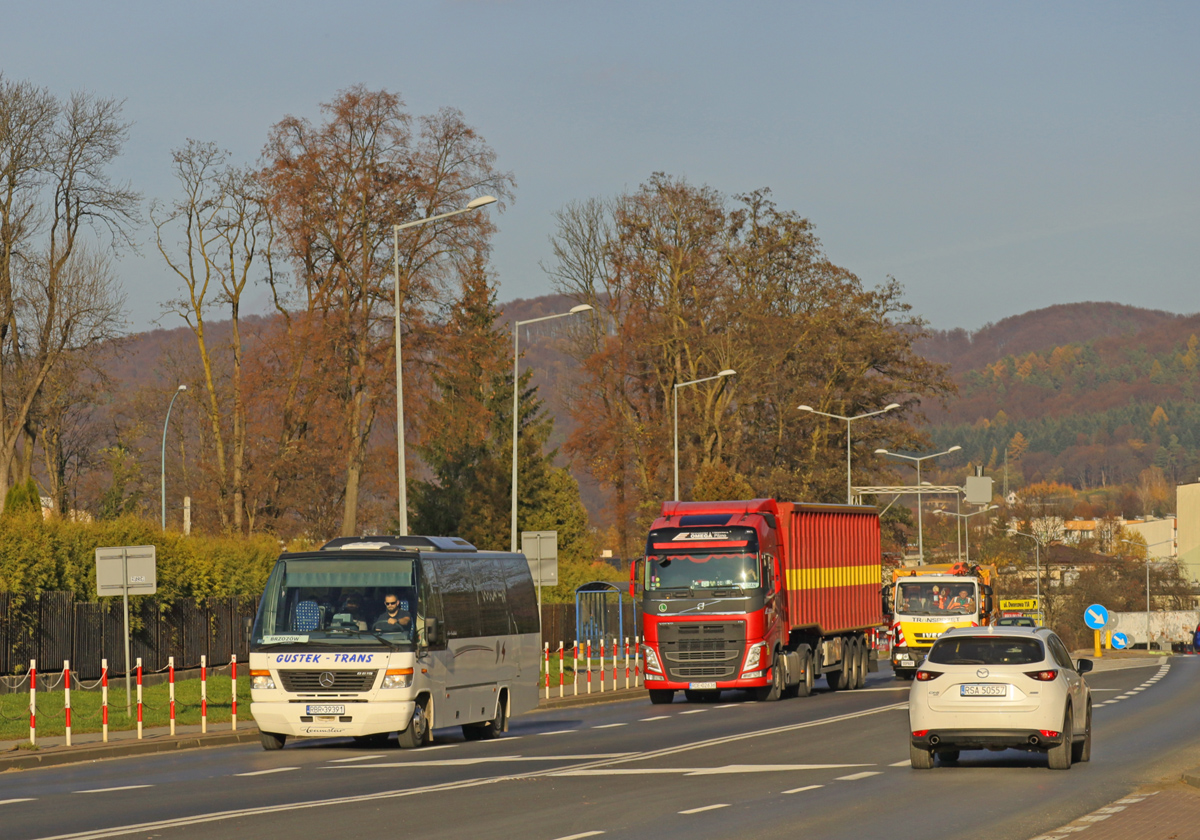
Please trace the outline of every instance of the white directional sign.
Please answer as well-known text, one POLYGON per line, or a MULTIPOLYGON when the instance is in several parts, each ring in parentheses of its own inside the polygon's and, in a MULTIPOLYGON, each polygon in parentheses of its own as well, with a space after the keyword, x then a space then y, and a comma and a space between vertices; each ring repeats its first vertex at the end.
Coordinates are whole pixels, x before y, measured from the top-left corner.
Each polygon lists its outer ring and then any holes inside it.
POLYGON ((1102 629, 1107 625, 1109 618, 1109 614, 1107 608, 1099 604, 1093 604, 1086 608, 1084 615, 1085 622, 1088 628, 1096 630, 1102 629))

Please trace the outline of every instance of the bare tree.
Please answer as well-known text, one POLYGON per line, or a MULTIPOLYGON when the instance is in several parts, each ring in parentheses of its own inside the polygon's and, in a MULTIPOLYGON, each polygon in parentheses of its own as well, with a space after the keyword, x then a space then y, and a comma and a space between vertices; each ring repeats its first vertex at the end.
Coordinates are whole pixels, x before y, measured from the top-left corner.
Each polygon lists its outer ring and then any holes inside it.
POLYGON ((11 83, 0 78, 0 499, 14 478, 30 474, 37 403, 54 368, 68 355, 110 339, 122 330, 121 301, 105 253, 130 242, 129 231, 138 219, 138 194, 110 179, 108 168, 120 152, 128 132, 119 101, 77 92, 64 102, 25 82, 11 83), (87 238, 88 230, 103 237, 99 243, 87 238))

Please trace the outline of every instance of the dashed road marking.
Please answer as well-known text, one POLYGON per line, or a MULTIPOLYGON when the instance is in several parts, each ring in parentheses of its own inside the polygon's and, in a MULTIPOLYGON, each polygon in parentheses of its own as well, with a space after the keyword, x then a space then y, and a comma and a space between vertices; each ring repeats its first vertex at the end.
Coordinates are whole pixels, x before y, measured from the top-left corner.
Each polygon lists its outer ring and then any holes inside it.
POLYGON ((579 833, 557 838, 555 840, 583 840, 583 838, 598 836, 606 833, 602 831, 589 831, 587 832, 579 833))
POLYGON ((233 775, 240 777, 246 777, 259 776, 296 770, 301 769, 298 767, 280 767, 263 770, 247 772, 235 774, 233 775))
POLYGON ((373 755, 357 756, 330 760, 330 763, 349 763, 376 759, 386 757, 382 754, 377 754, 373 755))
POLYGON ((76 791, 76 793, 104 793, 147 788, 154 786, 150 784, 140 784, 138 785, 130 785, 95 789, 91 789, 76 791))
POLYGON ((682 810, 678 812, 679 814, 688 815, 709 811, 726 807, 730 807, 728 803, 720 803, 686 810, 682 810))
POLYGON ((13 804, 23 802, 32 801, 36 801, 35 798, 14 798, 12 799, 0 800, 0 805, 13 804))
POLYGON ((732 703, 730 704, 724 704, 712 707, 717 709, 726 708, 730 708, 737 707, 743 705, 738 703, 732 703))
POLYGON ((542 736, 549 735, 565 734, 575 732, 579 730, 573 729, 568 729, 566 730, 557 730, 548 732, 538 733, 542 736))
POLYGON ((627 723, 622 722, 618 723, 614 723, 594 726, 593 729, 602 729, 619 727, 627 725, 627 723))
POLYGON ((817 785, 810 785, 792 789, 783 791, 782 794, 791 794, 798 793, 821 788, 825 785, 815 784, 817 785))
POLYGON ((897 762, 887 765, 890 767, 899 767, 910 766, 911 762, 910 758, 902 761, 897 762))
POLYGON ((705 709, 693 709, 691 710, 684 711, 679 714, 691 714, 702 713, 708 711, 705 709))
POLYGON ((639 720, 641 722, 648 722, 666 719, 671 716, 667 715, 662 715, 658 716, 655 716, 639 720))
POLYGON ((837 778, 840 781, 851 781, 863 779, 872 776, 880 774, 880 771, 865 771, 837 778))

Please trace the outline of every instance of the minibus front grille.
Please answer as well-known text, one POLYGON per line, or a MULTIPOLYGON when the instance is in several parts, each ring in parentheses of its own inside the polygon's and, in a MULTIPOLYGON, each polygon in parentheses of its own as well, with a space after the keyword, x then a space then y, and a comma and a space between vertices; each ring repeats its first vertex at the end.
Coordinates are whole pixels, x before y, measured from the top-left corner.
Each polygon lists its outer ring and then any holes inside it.
POLYGON ((284 690, 290 692, 299 692, 316 694, 327 693, 362 692, 370 691, 374 687, 377 671, 331 671, 309 670, 279 670, 279 674, 284 690))

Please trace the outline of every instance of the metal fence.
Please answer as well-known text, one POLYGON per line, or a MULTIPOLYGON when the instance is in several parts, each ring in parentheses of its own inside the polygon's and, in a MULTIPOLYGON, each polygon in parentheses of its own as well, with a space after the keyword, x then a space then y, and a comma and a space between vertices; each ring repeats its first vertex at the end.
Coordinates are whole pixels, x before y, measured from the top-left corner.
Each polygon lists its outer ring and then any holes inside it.
MULTIPOLYGON (((0 675, 23 673, 33 659, 52 669, 68 659, 79 679, 97 679, 101 674, 101 660, 108 659, 111 677, 124 674, 123 612, 121 599, 106 599, 100 602, 76 602, 71 592, 45 592, 38 594, 0 593, 0 675)), ((146 671, 165 670, 169 657, 174 657, 176 669, 199 667, 201 656, 208 656, 209 662, 226 661, 232 653, 244 662, 248 652, 248 630, 257 609, 258 597, 236 596, 224 598, 201 599, 181 598, 168 605, 149 597, 130 599, 131 659, 142 658, 146 671)))

